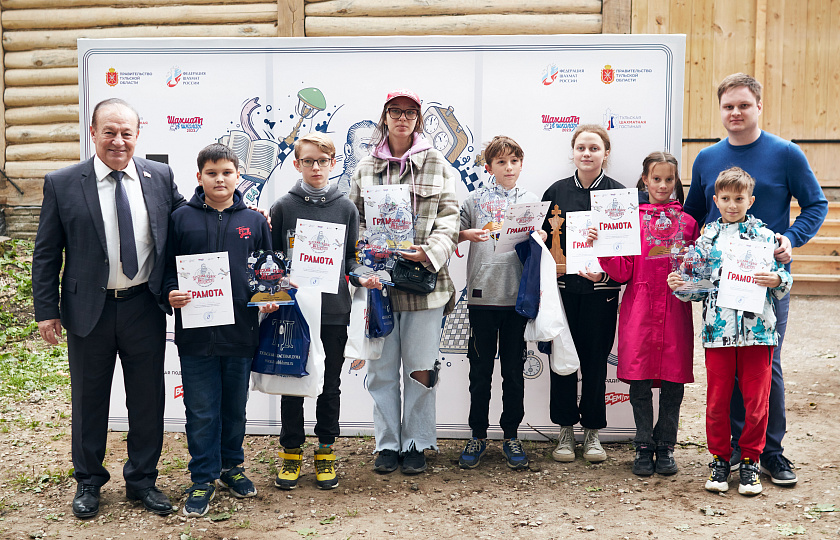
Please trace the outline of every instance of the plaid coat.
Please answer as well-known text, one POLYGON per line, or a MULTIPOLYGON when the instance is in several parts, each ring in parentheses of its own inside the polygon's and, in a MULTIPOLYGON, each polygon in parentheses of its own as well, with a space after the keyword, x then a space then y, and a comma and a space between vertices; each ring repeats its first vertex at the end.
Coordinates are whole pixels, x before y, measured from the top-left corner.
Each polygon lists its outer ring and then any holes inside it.
POLYGON ((389 291, 393 311, 417 311, 445 306, 444 314, 451 313, 455 303, 455 288, 448 272, 448 262, 457 245, 459 228, 459 207, 455 192, 456 173, 452 166, 439 151, 429 148, 411 154, 407 158, 404 170, 400 175, 401 161, 392 161, 372 155, 364 158, 357 166, 352 177, 349 197, 359 210, 360 239, 365 237, 366 223, 362 189, 369 186, 388 184, 405 184, 411 186, 412 207, 416 209, 415 224, 415 244, 422 247, 429 260, 423 264, 428 269, 438 274, 436 289, 426 297, 396 290, 389 291))

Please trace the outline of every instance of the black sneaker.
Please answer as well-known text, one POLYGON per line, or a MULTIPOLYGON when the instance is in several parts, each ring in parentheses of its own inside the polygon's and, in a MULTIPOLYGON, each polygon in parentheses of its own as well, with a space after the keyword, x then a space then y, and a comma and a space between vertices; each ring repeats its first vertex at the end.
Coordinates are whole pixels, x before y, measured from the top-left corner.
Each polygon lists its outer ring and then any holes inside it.
POLYGON ((187 491, 188 497, 183 508, 183 514, 188 517, 202 517, 208 513, 210 501, 214 498, 215 492, 214 486, 210 484, 193 484, 187 491))
POLYGON ((674 447, 669 445, 660 445, 655 448, 656 458, 655 471, 657 474, 669 476, 678 473, 678 467, 674 457, 674 447))
POLYGON ((717 455, 713 455, 713 462, 708 465, 711 470, 711 473, 705 484, 705 489, 714 492, 725 492, 729 489, 728 480, 730 473, 730 465, 726 460, 717 455))
POLYGON ((257 491, 253 483, 245 476, 242 468, 238 466, 221 473, 220 477, 216 482, 221 487, 228 488, 231 493, 238 498, 242 498, 253 497, 257 495, 257 491))
POLYGON ((769 476, 774 484, 785 486, 792 486, 796 484, 798 479, 796 475, 793 471, 793 463, 781 454, 777 454, 765 459, 762 459, 760 463, 761 467, 761 471, 769 476))
POLYGON ((427 467, 425 456, 423 451, 412 448, 412 449, 406 452, 403 456, 401 471, 403 474, 410 475, 419 474, 425 471, 427 467))
POLYGON ((379 453, 375 461, 374 467, 374 471, 384 474, 394 472, 398 467, 398 453, 393 450, 381 450, 379 453))
POLYGON ((730 471, 733 473, 739 470, 740 465, 741 461, 741 452, 740 447, 734 447, 731 454, 730 461, 730 471))
POLYGON ((754 461, 749 458, 745 458, 741 461, 739 470, 740 478, 739 493, 743 495, 752 496, 760 494, 762 490, 762 486, 760 480, 759 467, 754 461))
POLYGON ((655 470, 653 458, 654 458, 654 452, 653 448, 647 445, 640 445, 636 447, 636 451, 632 469, 633 474, 645 477, 653 475, 655 470))

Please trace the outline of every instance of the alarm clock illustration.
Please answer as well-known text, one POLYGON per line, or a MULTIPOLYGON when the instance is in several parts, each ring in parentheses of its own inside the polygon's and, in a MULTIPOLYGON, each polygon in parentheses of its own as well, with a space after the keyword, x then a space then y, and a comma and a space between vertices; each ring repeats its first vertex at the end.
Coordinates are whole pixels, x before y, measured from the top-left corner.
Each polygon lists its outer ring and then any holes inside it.
POLYGON ((455 163, 458 157, 468 144, 468 136, 455 116, 453 107, 451 106, 445 109, 439 106, 429 106, 424 113, 424 129, 426 136, 434 147, 442 153, 450 163, 455 163))

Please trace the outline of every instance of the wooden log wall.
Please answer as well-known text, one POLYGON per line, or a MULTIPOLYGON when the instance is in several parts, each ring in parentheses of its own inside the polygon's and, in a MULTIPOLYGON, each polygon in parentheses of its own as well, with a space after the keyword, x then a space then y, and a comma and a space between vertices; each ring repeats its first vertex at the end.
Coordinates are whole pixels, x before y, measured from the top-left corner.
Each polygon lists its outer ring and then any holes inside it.
MULTIPOLYGON (((0 211, 40 206, 44 174, 79 160, 78 75, 76 40, 80 38, 155 37, 255 37, 288 36, 539 34, 566 33, 630 33, 630 0, 392 0, 386 3, 381 0, 122 0, 0 0, 0 38, 3 44, 0 84, 4 105, 0 118, 0 166, 23 191, 22 195, 8 182, 0 178, 0 211)), ((9 219, 10 234, 18 236, 33 236, 32 219, 27 218, 27 230, 14 231, 9 219)))
MULTIPOLYGON (((762 128, 788 139, 798 140, 828 195, 835 198, 840 191, 840 168, 836 157, 840 151, 840 31, 840 2, 821 0, 744 0, 737 2, 726 0, 632 0, 632 33, 683 33, 687 35, 686 78, 683 137, 689 139, 724 138, 726 134, 721 125, 716 90, 719 83, 725 76, 740 71, 752 74, 763 83, 762 128)), ((683 143, 682 178, 688 183, 693 159, 710 142, 683 143)))

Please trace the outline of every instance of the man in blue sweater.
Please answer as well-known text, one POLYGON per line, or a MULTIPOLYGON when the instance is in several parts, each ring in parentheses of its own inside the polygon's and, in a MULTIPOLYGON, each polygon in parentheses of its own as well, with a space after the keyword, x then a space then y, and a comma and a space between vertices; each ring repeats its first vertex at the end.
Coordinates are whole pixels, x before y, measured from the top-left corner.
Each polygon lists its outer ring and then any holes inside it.
MULTIPOLYGON (((796 144, 761 130, 758 123, 762 108, 762 85, 754 78, 742 72, 725 77, 717 89, 722 123, 728 134, 727 138, 701 151, 693 163, 691 186, 683 209, 698 221, 708 223, 721 216, 713 201, 715 180, 720 172, 734 166, 742 168, 755 178, 755 201, 750 213, 764 222, 766 226, 775 232, 779 245, 775 251, 776 260, 786 265, 789 272, 793 247, 802 246, 816 234, 827 214, 828 203, 805 155, 796 144), (790 225, 790 206, 792 197, 796 198, 801 210, 794 223, 790 225)), ((791 486, 798 482, 791 463, 783 454, 782 440, 786 430, 783 377, 780 359, 780 353, 786 328, 790 295, 780 300, 773 299, 776 308, 779 343, 774 352, 766 443, 760 459, 761 469, 775 484, 791 486)), ((741 394, 736 385, 732 398, 731 413, 733 456, 731 462, 735 470, 741 453, 737 447, 744 421, 744 408, 741 394)))

